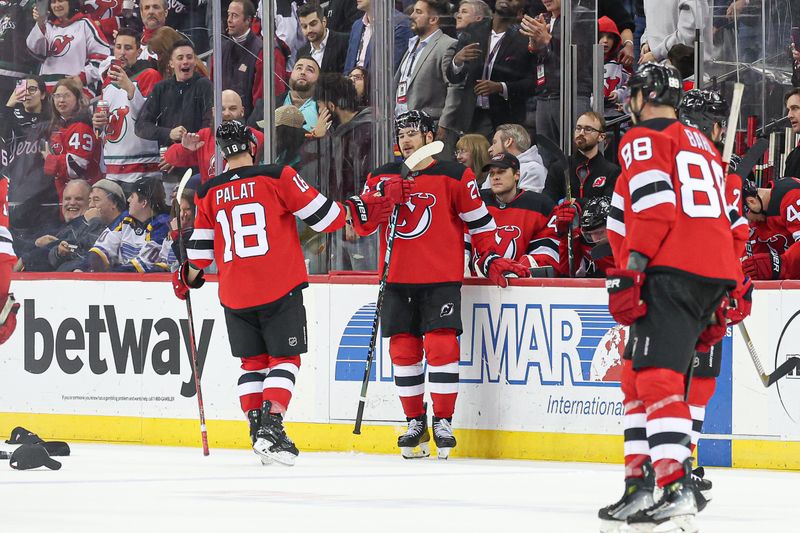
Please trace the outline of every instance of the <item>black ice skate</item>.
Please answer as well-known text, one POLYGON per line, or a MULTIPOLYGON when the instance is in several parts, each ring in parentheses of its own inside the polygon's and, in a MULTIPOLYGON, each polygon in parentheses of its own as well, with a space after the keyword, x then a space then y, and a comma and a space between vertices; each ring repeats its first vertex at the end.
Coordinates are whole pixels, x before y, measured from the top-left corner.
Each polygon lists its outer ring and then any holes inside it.
MULTIPOLYGON (((261 429, 261 409, 254 409, 247 412, 247 415, 250 427, 250 431, 251 445, 256 445, 258 431, 261 429)), ((259 456, 263 465, 268 465, 272 463, 272 459, 261 455, 256 452, 254 447, 254 452, 259 456)))
POLYGON ((456 440, 452 433, 451 419, 445 418, 439 418, 434 416, 432 420, 432 425, 434 441, 436 445, 438 457, 440 459, 447 459, 451 450, 456 446, 456 440))
POLYGON ((406 459, 422 458, 430 456, 430 445, 429 447, 430 436, 427 425, 427 416, 424 414, 415 418, 407 418, 408 424, 408 428, 406 432, 398 437, 398 446, 401 451, 401 455, 406 459))
POLYGON ((654 503, 653 493, 655 484, 655 478, 652 464, 648 461, 642 465, 644 476, 640 478, 628 478, 625 482, 625 491, 620 500, 613 504, 599 510, 598 516, 601 520, 601 533, 614 533, 623 531, 628 517, 644 509, 651 507, 654 503))
POLYGON ((703 467, 698 467, 692 471, 691 475, 693 483, 693 486, 698 512, 703 511, 707 505, 712 499, 712 482, 704 477, 705 475, 703 467))
POLYGON ((271 402, 264 400, 261 411, 261 425, 256 434, 256 440, 253 446, 254 451, 262 458, 262 463, 264 458, 274 461, 287 466, 293 466, 296 458, 300 452, 286 434, 282 422, 282 416, 279 414, 270 413, 271 406, 271 402))
POLYGON ((686 475, 664 487, 661 499, 649 508, 640 511, 628 517, 629 532, 694 533, 700 531, 695 521, 695 516, 697 512, 697 506, 694 494, 694 489, 690 470, 687 462, 686 475))

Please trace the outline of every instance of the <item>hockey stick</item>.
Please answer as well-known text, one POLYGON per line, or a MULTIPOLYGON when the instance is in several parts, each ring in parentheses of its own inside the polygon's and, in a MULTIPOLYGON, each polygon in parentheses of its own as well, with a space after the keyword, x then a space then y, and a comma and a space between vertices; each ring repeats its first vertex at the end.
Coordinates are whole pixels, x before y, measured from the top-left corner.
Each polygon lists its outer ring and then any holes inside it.
POLYGON ((750 336, 743 322, 738 323, 740 334, 741 334, 762 383, 764 387, 768 387, 800 366, 800 358, 796 357, 790 357, 770 374, 766 373, 750 336))
MULTIPOLYGON (((383 269, 379 284, 375 313, 373 320, 364 376, 363 378, 353 433, 357 435, 361 435, 361 428, 366 401, 366 397, 371 371, 374 361, 379 321, 388 275, 392 251, 396 233, 399 206, 394 206, 389 221, 386 248, 383 263, 383 269)), ((444 144, 440 141, 435 141, 420 148, 404 161, 404 165, 401 171, 401 178, 406 179, 408 175, 419 163, 428 158, 438 154, 444 149, 444 144)))
MULTIPOLYGON (((572 199, 571 188, 571 182, 569 176, 569 161, 564 153, 555 143, 545 136, 537 136, 536 143, 553 156, 564 168, 565 190, 565 201, 569 203, 572 199)), ((568 276, 573 278, 573 270, 574 258, 572 236, 572 228, 570 224, 567 239, 568 269, 569 271, 568 276)))
POLYGON ((727 126, 726 135, 722 157, 723 162, 727 164, 730 160, 735 140, 735 134, 737 129, 740 109, 744 88, 744 84, 737 82, 734 86, 727 126))
MULTIPOLYGON (((209 455, 209 449, 201 387, 201 379, 198 371, 196 346, 191 299, 188 291, 185 299, 188 318, 188 324, 190 347, 190 359, 194 376, 199 412, 201 437, 204 457, 209 455)), ((182 178, 179 184, 175 200, 177 207, 177 227, 179 239, 180 262, 186 261, 186 251, 181 222, 181 218, 180 205, 183 192, 188 182, 192 175, 192 169, 187 169, 182 178)))
POLYGON ((13 306, 17 302, 14 298, 13 294, 9 293, 7 297, 6 302, 4 306, 0 312, 0 325, 5 323, 6 320, 11 311, 13 306))

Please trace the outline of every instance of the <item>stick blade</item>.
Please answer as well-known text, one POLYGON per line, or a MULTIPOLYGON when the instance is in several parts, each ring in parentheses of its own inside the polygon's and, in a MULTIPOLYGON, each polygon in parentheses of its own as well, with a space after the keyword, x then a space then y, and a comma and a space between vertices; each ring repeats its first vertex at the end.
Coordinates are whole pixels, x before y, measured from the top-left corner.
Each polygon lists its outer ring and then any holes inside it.
POLYGON ((794 370, 800 365, 800 358, 796 357, 790 357, 773 372, 768 376, 763 376, 762 379, 766 378, 765 382, 765 386, 769 387, 783 377, 787 375, 794 370))
POLYGON ((179 202, 185 188, 188 182, 191 178, 193 174, 191 168, 186 170, 179 183, 176 196, 176 201, 179 202))
POLYGON ((405 166, 412 170, 422 161, 428 157, 432 157, 442 152, 444 148, 444 143, 441 141, 436 141, 423 146, 416 151, 404 162, 405 166))

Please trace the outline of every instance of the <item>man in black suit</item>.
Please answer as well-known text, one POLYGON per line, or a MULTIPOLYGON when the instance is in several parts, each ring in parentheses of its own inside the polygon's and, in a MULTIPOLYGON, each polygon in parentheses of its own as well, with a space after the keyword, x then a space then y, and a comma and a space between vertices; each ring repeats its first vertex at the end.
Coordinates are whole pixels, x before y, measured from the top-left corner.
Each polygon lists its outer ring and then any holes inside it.
POLYGON ((465 94, 473 93, 476 98, 464 97, 458 115, 462 118, 463 131, 482 133, 488 137, 498 125, 506 123, 519 123, 526 115, 525 102, 533 93, 535 88, 533 55, 528 51, 528 39, 520 34, 516 23, 522 16, 526 0, 497 0, 495 13, 491 21, 491 26, 482 22, 472 24, 459 34, 456 54, 447 70, 448 82, 465 85, 465 94))
POLYGON ((327 19, 324 15, 322 8, 316 2, 310 2, 297 9, 301 31, 308 42, 298 50, 296 57, 312 56, 320 66, 321 72, 332 72, 341 73, 344 68, 348 45, 348 35, 344 33, 334 32, 327 27, 327 19))

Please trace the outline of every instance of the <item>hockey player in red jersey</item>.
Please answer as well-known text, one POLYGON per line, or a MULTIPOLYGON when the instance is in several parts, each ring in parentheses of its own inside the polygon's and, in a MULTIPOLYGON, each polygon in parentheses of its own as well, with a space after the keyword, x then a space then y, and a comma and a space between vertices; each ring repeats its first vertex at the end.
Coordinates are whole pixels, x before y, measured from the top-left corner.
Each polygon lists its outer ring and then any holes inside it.
POLYGON ((622 384, 625 409, 625 493, 619 501, 598 511, 607 531, 617 530, 626 521, 635 528, 671 527, 677 531, 697 531, 694 519, 697 509, 690 469, 692 418, 685 397, 685 377, 698 347, 717 343, 726 334, 727 290, 735 288, 740 272, 735 254, 729 207, 724 196, 724 173, 719 153, 702 133, 675 120, 681 93, 681 78, 672 68, 646 62, 629 81, 631 91, 630 112, 636 125, 622 138, 619 151, 622 172, 617 181, 607 224, 609 239, 618 268, 608 270, 609 311, 620 324, 632 326, 623 361, 622 384), (655 503, 650 478, 652 469, 664 495, 655 503))
MULTIPOLYGON (((514 155, 507 152, 495 155, 483 168, 483 172, 489 172, 490 188, 481 190, 481 196, 497 225, 496 236, 496 251, 503 257, 515 260, 530 268, 551 266, 555 269, 559 263, 558 243, 551 213, 554 205, 551 199, 544 194, 518 188, 520 176, 520 163, 514 155)), ((474 254, 475 261, 480 261, 480 255, 474 254)))
MULTIPOLYGON (((611 204, 610 197, 600 196, 587 199, 580 216, 580 227, 575 229, 573 233, 573 255, 578 260, 574 262, 571 277, 605 277, 606 270, 615 266, 611 248, 608 242, 606 223, 611 204)), ((558 270, 561 275, 567 275, 569 268, 568 263, 567 236, 565 235, 559 240, 559 266, 558 270)))
POLYGON ((389 181, 382 190, 385 196, 377 193, 351 197, 344 205, 328 199, 312 187, 291 167, 275 165, 254 166, 250 131, 239 121, 220 124, 216 132, 216 141, 230 169, 204 183, 197 191, 195 227, 187 247, 187 259, 173 275, 175 295, 183 299, 190 288, 198 288, 204 284, 203 270, 215 260, 219 274, 219 297, 223 307, 233 355, 241 358, 242 373, 238 385, 241 406, 249 421, 253 448, 265 464, 273 461, 293 465, 298 451, 283 429, 283 416, 289 405, 302 354, 307 351, 306 317, 302 294, 308 280, 295 218, 299 218, 316 231, 330 232, 343 228, 348 210, 357 228, 364 223, 376 223, 387 219, 393 204, 408 198, 408 184, 397 178, 389 181))
POLYGON ((788 249, 782 254, 772 250, 755 254, 743 260, 742 265, 744 273, 757 280, 796 279, 800 276, 800 205, 800 179, 793 177, 786 177, 774 181, 772 188, 755 188, 751 183, 743 188, 743 194, 747 218, 753 222, 765 224, 777 234, 791 235, 792 239, 788 249))
POLYGON ((9 220, 8 195, 9 179, 5 176, 0 176, 0 345, 6 342, 14 332, 17 323, 16 316, 20 306, 14 299, 13 294, 9 293, 12 268, 17 260, 12 244, 12 236, 9 230, 9 220))
MULTIPOLYGON (((390 351, 398 393, 408 424, 408 431, 398 438, 398 444, 404 457, 428 456, 430 438, 423 399, 425 384, 422 359, 424 350, 428 365, 428 379, 433 407, 433 434, 440 458, 446 458, 456 443, 451 426, 458 390, 460 353, 457 336, 462 330, 460 302, 460 288, 463 280, 464 224, 468 228, 474 248, 481 258, 477 266, 493 283, 506 287, 506 273, 526 278, 528 269, 515 261, 501 257, 495 247, 495 222, 481 198, 473 172, 459 163, 439 161, 429 158, 418 165, 422 170, 411 172, 415 188, 410 200, 399 208, 397 227, 380 318, 382 335, 390 338, 390 351), (419 445, 420 452, 412 452, 419 445)), ((423 111, 411 111, 396 117, 397 142, 404 158, 410 157, 416 150, 434 141, 434 121, 423 111)), ((400 163, 391 163, 378 168, 367 177, 366 190, 375 192, 382 182, 395 180, 400 174, 400 163)), ((380 255, 385 253, 387 227, 380 226, 380 255)), ((376 228, 355 228, 362 236, 376 228)))

